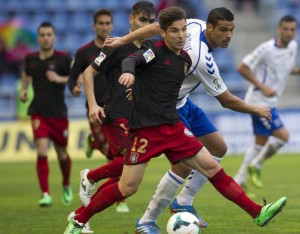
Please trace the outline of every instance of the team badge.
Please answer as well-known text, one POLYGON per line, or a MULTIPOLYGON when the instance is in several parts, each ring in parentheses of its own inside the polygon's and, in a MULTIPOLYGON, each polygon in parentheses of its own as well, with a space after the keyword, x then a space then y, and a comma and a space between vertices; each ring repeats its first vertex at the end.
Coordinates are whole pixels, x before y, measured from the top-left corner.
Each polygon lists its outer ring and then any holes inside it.
POLYGON ((222 84, 220 82, 218 78, 217 78, 213 80, 214 86, 215 84, 215 89, 218 90, 222 88, 222 84))
POLYGON ((135 152, 132 152, 130 156, 130 162, 132 163, 136 163, 138 159, 139 154, 135 152))
POLYGON ((99 67, 101 63, 106 57, 106 55, 101 51, 99 55, 94 61, 99 67))
POLYGON ((143 55, 144 59, 145 57, 146 63, 148 63, 155 58, 155 55, 151 49, 148 49, 143 55))
POLYGON ((186 128, 184 130, 185 135, 189 137, 192 137, 193 135, 193 133, 189 130, 186 128))
POLYGON ((40 120, 38 119, 34 119, 32 122, 33 129, 36 130, 39 128, 40 124, 40 120))

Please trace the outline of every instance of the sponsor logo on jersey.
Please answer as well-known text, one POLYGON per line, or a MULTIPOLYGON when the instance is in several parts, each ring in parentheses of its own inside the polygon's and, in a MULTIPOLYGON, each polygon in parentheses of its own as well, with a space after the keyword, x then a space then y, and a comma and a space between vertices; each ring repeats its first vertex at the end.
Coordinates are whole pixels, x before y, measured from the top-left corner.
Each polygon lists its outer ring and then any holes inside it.
POLYGON ((192 137, 193 135, 193 134, 189 129, 185 128, 184 131, 185 135, 189 137, 192 137))
POLYGON ((184 48, 185 51, 188 51, 192 49, 191 42, 191 33, 188 33, 187 36, 184 48))
POLYGON ((146 61, 146 63, 148 63, 155 58, 155 55, 151 49, 148 49, 143 55, 146 61))
POLYGON ((98 57, 94 60, 97 65, 100 66, 101 62, 106 58, 106 55, 101 51, 98 57))
POLYGON ((138 159, 139 154, 135 152, 131 152, 130 158, 130 162, 132 163, 136 163, 138 159))

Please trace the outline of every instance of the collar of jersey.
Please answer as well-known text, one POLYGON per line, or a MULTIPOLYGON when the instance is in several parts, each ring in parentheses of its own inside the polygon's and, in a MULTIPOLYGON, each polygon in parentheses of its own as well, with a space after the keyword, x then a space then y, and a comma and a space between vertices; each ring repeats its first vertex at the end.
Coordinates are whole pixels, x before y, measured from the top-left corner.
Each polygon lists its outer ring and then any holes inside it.
POLYGON ((210 53, 214 51, 213 50, 208 43, 204 33, 205 31, 205 29, 202 33, 201 31, 200 40, 206 44, 208 48, 208 52, 210 53))

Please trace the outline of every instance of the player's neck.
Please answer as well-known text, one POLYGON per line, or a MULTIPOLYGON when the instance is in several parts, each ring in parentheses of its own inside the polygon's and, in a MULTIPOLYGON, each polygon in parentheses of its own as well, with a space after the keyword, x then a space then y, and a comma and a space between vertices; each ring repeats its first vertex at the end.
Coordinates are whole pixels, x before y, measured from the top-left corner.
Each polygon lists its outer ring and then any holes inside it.
POLYGON ((46 59, 50 57, 54 54, 55 49, 53 48, 49 50, 40 50, 39 53, 39 58, 43 60, 44 59, 46 59))
POLYGON ((283 41, 279 39, 281 38, 277 38, 276 41, 276 46, 280 48, 285 48, 289 45, 288 44, 281 42, 283 41))
POLYGON ((97 37, 94 41, 95 45, 99 48, 102 48, 104 41, 98 38, 97 37))
POLYGON ((204 35, 209 46, 212 50, 213 50, 218 47, 212 40, 210 36, 207 31, 208 30, 205 30, 204 35))

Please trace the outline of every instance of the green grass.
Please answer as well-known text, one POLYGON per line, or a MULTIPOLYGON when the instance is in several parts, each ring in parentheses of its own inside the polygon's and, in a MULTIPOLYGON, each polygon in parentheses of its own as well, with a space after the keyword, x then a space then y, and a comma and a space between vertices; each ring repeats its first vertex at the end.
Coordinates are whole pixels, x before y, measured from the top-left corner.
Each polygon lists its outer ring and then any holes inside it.
MULTIPOLYGON (((79 181, 79 171, 84 168, 94 168, 103 163, 105 160, 94 159, 90 160, 73 162, 72 181, 75 192, 75 201, 70 207, 63 206, 60 200, 61 190, 61 177, 57 162, 50 162, 50 185, 54 203, 51 208, 40 208, 37 204, 40 194, 36 178, 34 162, 10 163, 0 163, 0 170, 1 174, 0 185, 0 233, 18 234, 22 233, 31 234, 51 234, 62 233, 66 227, 66 218, 68 214, 80 205, 77 193, 79 181)), ((300 172, 299 168, 300 162, 300 157, 296 155, 281 155, 273 158, 265 164, 263 175, 265 186, 264 190, 258 190, 250 186, 251 191, 257 194, 256 202, 261 202, 261 198, 265 198, 271 202, 282 196, 288 196, 288 203, 283 212, 278 215, 275 221, 263 228, 257 227, 249 216, 241 209, 218 194, 211 185, 207 184, 195 199, 194 204, 201 215, 209 224, 209 228, 201 231, 205 234, 233 234, 237 233, 248 234, 254 234, 300 233, 300 191, 299 184, 300 172)), ((93 230, 99 234, 122 234, 133 233, 134 226, 137 218, 141 216, 153 194, 159 180, 169 167, 166 159, 155 159, 149 164, 142 184, 137 194, 127 200, 131 212, 124 214, 116 213, 114 206, 93 217, 91 223, 93 230)), ((228 157, 223 160, 222 165, 229 174, 234 176, 242 160, 242 157, 228 157)), ((164 234, 167 219, 171 216, 167 208, 160 217, 158 223, 164 234)))

